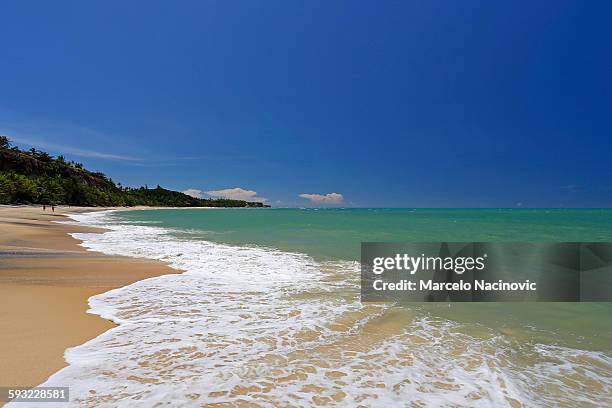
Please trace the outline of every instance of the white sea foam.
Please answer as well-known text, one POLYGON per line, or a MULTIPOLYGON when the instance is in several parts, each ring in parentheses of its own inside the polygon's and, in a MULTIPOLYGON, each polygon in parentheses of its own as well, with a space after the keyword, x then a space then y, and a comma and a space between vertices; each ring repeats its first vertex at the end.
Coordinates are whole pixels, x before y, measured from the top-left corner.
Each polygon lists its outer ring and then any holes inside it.
POLYGON ((148 279, 90 298, 90 311, 120 324, 83 345, 66 350, 67 367, 50 377, 44 386, 70 386, 71 406, 144 406, 199 407, 207 403, 254 403, 263 406, 313 406, 319 404, 381 406, 510 406, 514 400, 528 405, 612 405, 612 360, 605 354, 542 345, 522 344, 484 328, 478 336, 465 334, 459 323, 436 319, 402 308, 360 304, 358 289, 358 265, 349 262, 319 263, 305 255, 267 248, 231 246, 191 239, 185 234, 155 226, 117 222, 105 212, 72 216, 78 222, 110 229, 104 234, 84 233, 74 234, 86 248, 104 253, 160 260, 186 272, 148 279))

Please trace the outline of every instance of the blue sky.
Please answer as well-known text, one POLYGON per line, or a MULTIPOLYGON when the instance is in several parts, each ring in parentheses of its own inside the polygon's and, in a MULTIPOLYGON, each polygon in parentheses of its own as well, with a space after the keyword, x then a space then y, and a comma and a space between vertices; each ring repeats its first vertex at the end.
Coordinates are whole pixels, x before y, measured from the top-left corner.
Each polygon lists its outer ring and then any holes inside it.
POLYGON ((611 206, 612 200, 612 2, 523 1, 493 2, 460 1, 379 2, 279 1, 83 2, 15 1, 0 3, 0 131, 25 147, 33 145, 84 163, 90 169, 102 171, 126 185, 157 184, 177 190, 219 191, 234 187, 254 192, 277 206, 337 204, 341 193, 344 206, 449 207, 611 206))

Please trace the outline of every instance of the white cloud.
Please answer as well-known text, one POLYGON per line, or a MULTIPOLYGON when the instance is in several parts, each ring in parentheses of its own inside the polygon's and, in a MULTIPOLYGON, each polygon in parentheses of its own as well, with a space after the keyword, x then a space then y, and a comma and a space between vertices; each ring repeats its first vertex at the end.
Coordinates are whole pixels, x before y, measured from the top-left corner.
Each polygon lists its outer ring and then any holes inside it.
POLYGON ((197 198, 202 198, 202 190, 191 188, 190 189, 184 190, 183 193, 192 197, 197 198))
POLYGON ((343 195, 339 193, 332 192, 324 195, 318 194, 308 194, 304 193, 299 195, 299 197, 304 198, 316 203, 329 204, 337 204, 341 203, 344 199, 343 195))
POLYGON ((14 137, 8 136, 11 141, 29 146, 48 149, 62 153, 71 154, 77 156, 121 161, 136 162, 142 161, 144 159, 137 157, 124 155, 120 155, 82 149, 74 147, 56 144, 37 140, 18 137, 14 137))
MULTIPOLYGON (((201 159, 201 157, 189 156, 171 156, 165 155, 162 157, 142 157, 102 152, 94 150, 83 149, 62 144, 51 143, 30 137, 13 136, 11 132, 6 132, 0 127, 0 134, 7 136, 11 142, 26 146, 48 150, 52 153, 64 154, 76 156, 117 161, 121 161, 128 165, 143 167, 158 167, 177 166, 182 164, 187 161, 201 159)), ((89 133, 93 134, 93 130, 84 129, 89 133)))
POLYGON ((231 188, 218 190, 208 191, 204 192, 209 196, 219 198, 226 198, 231 199, 248 201, 255 202, 266 202, 269 200, 264 197, 258 197, 256 191, 252 190, 248 190, 237 187, 231 188))

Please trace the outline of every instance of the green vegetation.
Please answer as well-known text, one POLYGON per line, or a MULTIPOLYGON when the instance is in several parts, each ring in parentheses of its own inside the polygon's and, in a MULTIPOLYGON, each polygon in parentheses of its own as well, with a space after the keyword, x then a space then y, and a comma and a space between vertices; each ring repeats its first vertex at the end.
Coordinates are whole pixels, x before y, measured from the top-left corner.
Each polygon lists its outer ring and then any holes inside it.
POLYGON ((159 186, 152 189, 146 187, 132 188, 116 184, 103 173, 87 171, 80 163, 68 161, 62 156, 53 157, 47 153, 32 148, 28 152, 11 145, 7 137, 0 135, 0 204, 44 204, 86 206, 133 206, 138 205, 184 207, 262 207, 262 203, 253 203, 239 200, 194 198, 183 193, 165 189, 159 186))

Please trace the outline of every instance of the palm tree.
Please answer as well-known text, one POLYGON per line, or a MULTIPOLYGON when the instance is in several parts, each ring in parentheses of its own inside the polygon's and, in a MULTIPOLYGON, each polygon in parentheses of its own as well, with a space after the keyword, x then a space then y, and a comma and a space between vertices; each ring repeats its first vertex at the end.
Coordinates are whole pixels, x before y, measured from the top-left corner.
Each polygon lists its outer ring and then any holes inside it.
POLYGON ((51 157, 48 153, 43 151, 44 152, 38 152, 38 156, 37 158, 42 161, 47 162, 51 161, 51 157))
POLYGON ((0 148, 5 149, 11 148, 10 147, 10 141, 7 136, 0 135, 0 148))

